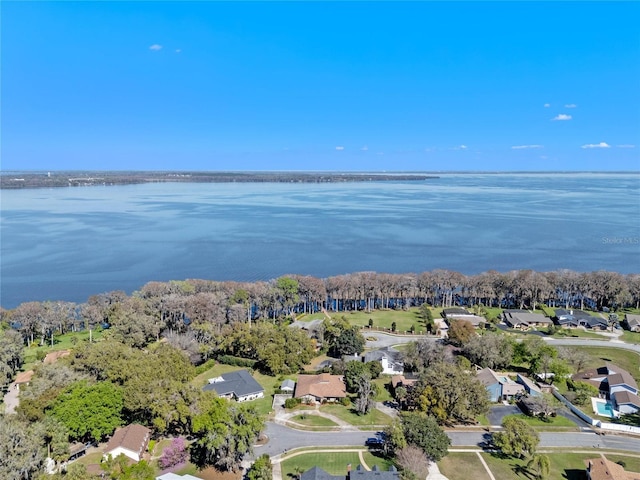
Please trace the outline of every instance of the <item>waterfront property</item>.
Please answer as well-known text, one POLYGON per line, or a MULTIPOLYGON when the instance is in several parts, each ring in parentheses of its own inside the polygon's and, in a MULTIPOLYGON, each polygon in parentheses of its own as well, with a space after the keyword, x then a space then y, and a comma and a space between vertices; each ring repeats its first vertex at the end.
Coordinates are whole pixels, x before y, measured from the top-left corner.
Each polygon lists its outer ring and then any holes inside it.
POLYGON ((260 384, 255 380, 247 370, 239 370, 223 374, 221 376, 209 379, 207 385, 202 389, 206 391, 215 391, 219 397, 234 399, 239 402, 257 399, 264 397, 264 390, 260 384))

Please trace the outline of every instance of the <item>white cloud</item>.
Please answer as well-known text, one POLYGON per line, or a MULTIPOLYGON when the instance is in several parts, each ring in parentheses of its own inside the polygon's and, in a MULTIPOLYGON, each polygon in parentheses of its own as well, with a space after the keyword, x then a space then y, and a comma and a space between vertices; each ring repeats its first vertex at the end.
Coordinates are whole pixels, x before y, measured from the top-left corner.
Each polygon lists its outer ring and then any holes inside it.
POLYGON ((566 103, 565 108, 575 108, 578 106, 575 104, 567 104, 566 103))
POLYGON ((549 108, 551 105, 549 103, 545 103, 544 106, 545 108, 549 108))
POLYGON ((344 150, 344 146, 337 146, 334 148, 338 151, 340 151, 344 150))
POLYGON ((543 148, 543 146, 541 145, 537 145, 533 144, 535 145, 524 145, 512 146, 511 149, 517 149, 515 150, 524 149, 534 149, 543 148))
POLYGON ((560 114, 558 115, 551 120, 557 121, 561 121, 570 120, 572 119, 572 116, 567 114, 560 114))
POLYGON ((154 44, 150 46, 149 49, 153 51, 158 51, 162 49, 163 48, 162 45, 156 44, 154 44))
POLYGON ((585 149, 598 148, 611 148, 609 147, 611 146, 604 142, 600 142, 599 144, 587 144, 582 146, 581 148, 585 149))
POLYGON ((465 145, 464 144, 451 148, 454 150, 466 150, 468 147, 465 145))
POLYGON ((617 145, 618 148, 635 148, 635 145, 631 144, 620 144, 622 145, 617 145))
POLYGON ((361 147, 361 149, 359 150, 364 151, 368 151, 369 147, 368 149, 368 146, 364 145, 366 146, 361 147))
POLYGON ((181 53, 182 50, 181 49, 177 49, 176 48, 175 53, 181 53))

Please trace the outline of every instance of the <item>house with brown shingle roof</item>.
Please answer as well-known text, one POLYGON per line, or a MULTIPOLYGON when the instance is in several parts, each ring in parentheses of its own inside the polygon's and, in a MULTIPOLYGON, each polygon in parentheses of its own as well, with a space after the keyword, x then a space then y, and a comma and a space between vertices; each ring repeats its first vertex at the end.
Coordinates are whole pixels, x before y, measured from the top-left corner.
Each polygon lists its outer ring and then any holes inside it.
POLYGON ((150 437, 151 430, 139 424, 131 424, 125 427, 117 429, 105 447, 104 452, 105 458, 109 455, 115 458, 122 454, 137 462, 141 460, 143 455, 147 448, 150 437))
POLYGON ((310 401, 336 401, 346 397, 346 388, 342 376, 327 374, 329 373, 323 373, 318 375, 299 375, 295 390, 294 397, 310 401))
POLYGON ((32 379, 34 373, 33 369, 28 371, 17 374, 15 379, 14 382, 16 386, 16 389, 20 389, 20 385, 28 385, 32 379))
POLYGON ((71 352, 68 350, 59 350, 61 351, 56 351, 48 353, 45 357, 43 361, 44 364, 53 364, 59 359, 70 355, 71 352))
POLYGON ((640 480, 640 473, 627 472, 624 467, 605 458, 599 457, 585 460, 586 469, 587 480, 640 480))

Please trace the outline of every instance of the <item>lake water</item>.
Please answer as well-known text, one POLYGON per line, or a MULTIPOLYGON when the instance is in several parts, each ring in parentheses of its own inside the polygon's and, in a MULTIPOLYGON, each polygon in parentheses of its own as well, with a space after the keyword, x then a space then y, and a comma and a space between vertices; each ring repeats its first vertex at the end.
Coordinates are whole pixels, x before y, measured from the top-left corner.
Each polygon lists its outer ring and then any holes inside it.
POLYGON ((358 271, 419 272, 440 268, 471 274, 493 269, 500 271, 529 268, 544 271, 566 268, 578 271, 609 270, 625 273, 640 273, 640 174, 447 174, 428 181, 330 184, 164 184, 1 191, 1 217, 0 304, 7 309, 29 300, 53 300, 84 301, 93 294, 119 289, 131 292, 149 281, 194 278, 247 281, 266 280, 291 272, 322 277, 358 271))

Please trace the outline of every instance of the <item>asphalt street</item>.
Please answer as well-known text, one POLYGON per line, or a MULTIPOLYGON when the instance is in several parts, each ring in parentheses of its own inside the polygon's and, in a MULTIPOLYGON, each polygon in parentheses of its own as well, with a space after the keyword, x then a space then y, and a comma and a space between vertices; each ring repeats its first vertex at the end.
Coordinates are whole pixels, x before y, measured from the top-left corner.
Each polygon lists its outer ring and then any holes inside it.
MULTIPOLYGON (((270 456, 278 455, 295 448, 306 447, 351 446, 364 446, 366 439, 372 436, 372 432, 313 432, 296 430, 280 425, 268 421, 265 433, 269 438, 267 444, 254 448, 254 455, 258 456, 266 453, 270 456)), ((620 450, 640 452, 640 438, 608 434, 604 435, 599 435, 593 432, 560 432, 556 433, 542 432, 540 436, 540 448, 592 448, 620 450)), ((482 447, 491 436, 487 431, 447 431, 448 435, 451 439, 453 447, 482 447)))

